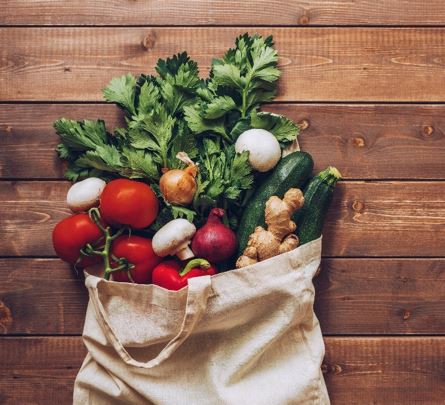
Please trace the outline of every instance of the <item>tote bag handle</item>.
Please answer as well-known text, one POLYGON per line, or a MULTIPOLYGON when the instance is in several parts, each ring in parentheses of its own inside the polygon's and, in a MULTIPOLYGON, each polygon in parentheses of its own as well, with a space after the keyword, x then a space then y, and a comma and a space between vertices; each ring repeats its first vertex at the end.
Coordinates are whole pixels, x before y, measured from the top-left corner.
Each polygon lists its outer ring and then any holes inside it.
POLYGON ((86 285, 90 292, 90 298, 94 306, 96 315, 103 332, 110 342, 118 354, 125 363, 132 366, 149 369, 154 367, 170 357, 188 337, 193 331, 205 312, 207 307, 207 302, 211 292, 211 280, 210 276, 203 276, 192 278, 188 280, 187 295, 184 317, 179 332, 167 344, 155 358, 146 362, 140 362, 134 359, 127 351, 119 340, 116 334, 110 325, 109 320, 99 296, 97 285, 104 280, 97 277, 88 276, 86 280, 86 285))

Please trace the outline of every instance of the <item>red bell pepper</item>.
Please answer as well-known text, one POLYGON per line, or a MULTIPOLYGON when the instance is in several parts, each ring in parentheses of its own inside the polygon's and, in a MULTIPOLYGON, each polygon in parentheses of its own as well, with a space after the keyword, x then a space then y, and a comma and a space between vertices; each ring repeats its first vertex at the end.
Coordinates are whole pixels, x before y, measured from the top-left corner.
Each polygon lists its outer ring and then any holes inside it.
POLYGON ((153 284, 155 284, 167 289, 176 291, 188 285, 188 279, 206 275, 214 275, 217 271, 215 267, 210 264, 206 259, 192 259, 185 267, 182 271, 179 263, 173 260, 169 260, 161 263, 153 270, 152 279, 153 284))

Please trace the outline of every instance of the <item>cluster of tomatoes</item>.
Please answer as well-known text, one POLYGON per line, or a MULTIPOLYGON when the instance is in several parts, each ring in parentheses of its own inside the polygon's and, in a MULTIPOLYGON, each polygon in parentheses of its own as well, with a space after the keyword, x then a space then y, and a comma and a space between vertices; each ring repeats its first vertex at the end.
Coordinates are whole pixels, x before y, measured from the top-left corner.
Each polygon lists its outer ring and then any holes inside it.
POLYGON ((108 183, 102 192, 100 198, 100 203, 96 217, 90 213, 77 213, 60 221, 53 230, 53 245, 58 256, 63 260, 79 268, 84 268, 102 262, 105 256, 115 281, 133 281, 137 283, 150 283, 153 269, 163 260, 154 253, 150 238, 128 234, 124 234, 126 229, 131 230, 143 229, 151 224, 155 219, 158 213, 159 205, 155 194, 149 186, 143 183, 124 179, 118 179, 108 183), (105 243, 109 242, 109 252, 104 252, 105 243), (113 236, 112 229, 119 229, 113 236), (124 269, 123 263, 127 263, 127 269, 124 269), (113 271, 121 266, 122 270, 113 271))
POLYGON ((55 227, 52 235, 54 248, 58 256, 63 260, 81 269, 103 262, 104 276, 107 280, 112 277, 113 281, 146 284, 151 282, 172 290, 177 290, 187 285, 189 278, 205 275, 212 275, 216 273, 216 269, 203 259, 192 259, 181 273, 181 263, 171 259, 165 261, 154 252, 151 239, 146 237, 132 235, 132 231, 148 227, 157 218, 159 207, 157 197, 150 187, 144 183, 125 179, 117 179, 108 183, 100 194, 99 207, 90 209, 88 213, 84 212, 76 213, 60 221, 55 227))

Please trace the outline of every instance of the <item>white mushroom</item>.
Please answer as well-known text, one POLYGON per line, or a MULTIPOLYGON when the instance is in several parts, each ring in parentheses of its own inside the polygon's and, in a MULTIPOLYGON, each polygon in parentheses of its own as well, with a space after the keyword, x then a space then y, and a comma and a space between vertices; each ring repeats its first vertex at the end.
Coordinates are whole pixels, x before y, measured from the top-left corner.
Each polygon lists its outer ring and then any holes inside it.
POLYGON ((100 196, 106 184, 102 179, 92 177, 76 183, 72 185, 68 191, 67 196, 67 203, 69 208, 74 212, 78 212, 85 211, 97 205, 99 201, 100 196))
POLYGON ((195 256, 189 246, 190 242, 196 231, 196 227, 190 222, 185 219, 176 219, 169 222, 156 232, 152 240, 152 246, 156 255, 163 257, 169 255, 176 255, 181 260, 186 260, 195 256))
POLYGON ((249 151, 249 162, 252 168, 260 172, 265 172, 271 170, 277 164, 281 157, 281 150, 280 145, 275 136, 269 131, 262 129, 249 129, 241 134, 238 138, 235 144, 235 149, 238 154, 244 151, 249 151))

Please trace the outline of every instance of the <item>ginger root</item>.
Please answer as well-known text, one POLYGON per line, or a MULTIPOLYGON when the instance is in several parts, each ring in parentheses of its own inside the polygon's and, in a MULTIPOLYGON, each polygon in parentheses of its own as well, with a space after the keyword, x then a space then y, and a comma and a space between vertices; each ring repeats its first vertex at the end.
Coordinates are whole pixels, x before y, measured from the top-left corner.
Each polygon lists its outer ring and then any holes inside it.
POLYGON ((267 231, 259 225, 250 236, 246 248, 243 253, 238 259, 236 263, 236 268, 241 268, 292 250, 298 246, 299 240, 297 236, 293 233, 296 229, 296 225, 291 219, 292 214, 302 207, 304 202, 303 194, 301 190, 295 188, 291 188, 285 193, 283 200, 276 196, 270 197, 266 204, 265 211, 265 221, 267 225, 267 231))

